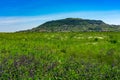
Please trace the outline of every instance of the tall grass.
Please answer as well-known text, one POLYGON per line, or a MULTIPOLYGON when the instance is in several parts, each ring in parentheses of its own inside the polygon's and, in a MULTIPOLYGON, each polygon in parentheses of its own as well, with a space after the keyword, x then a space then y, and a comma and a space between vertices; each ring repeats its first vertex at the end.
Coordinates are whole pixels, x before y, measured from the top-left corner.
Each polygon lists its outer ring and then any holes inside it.
POLYGON ((120 75, 120 33, 118 32, 99 32, 73 33, 69 32, 63 33, 55 32, 57 33, 0 33, 0 80, 119 80, 120 78, 119 73, 120 75))

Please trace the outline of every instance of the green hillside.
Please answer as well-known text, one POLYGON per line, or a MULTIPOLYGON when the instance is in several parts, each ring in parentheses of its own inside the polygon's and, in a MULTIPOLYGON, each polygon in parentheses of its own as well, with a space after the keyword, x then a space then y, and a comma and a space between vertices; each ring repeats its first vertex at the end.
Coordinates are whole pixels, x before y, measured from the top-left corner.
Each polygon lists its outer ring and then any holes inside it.
POLYGON ((87 19, 75 18, 67 18, 65 19, 57 20, 49 21, 41 25, 30 30, 26 30, 26 31, 35 32, 77 32, 86 31, 84 32, 88 31, 86 32, 91 31, 120 31, 120 26, 118 25, 111 25, 107 24, 100 20, 91 20, 87 19))

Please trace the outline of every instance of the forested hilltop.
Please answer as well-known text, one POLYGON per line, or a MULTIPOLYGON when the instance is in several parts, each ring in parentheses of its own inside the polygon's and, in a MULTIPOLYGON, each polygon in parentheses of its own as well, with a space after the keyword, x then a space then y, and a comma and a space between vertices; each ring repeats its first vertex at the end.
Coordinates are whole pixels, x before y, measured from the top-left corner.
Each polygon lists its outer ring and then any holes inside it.
POLYGON ((26 31, 29 32, 79 32, 83 31, 87 32, 92 31, 120 31, 120 25, 111 25, 107 24, 100 20, 91 20, 87 19, 75 18, 65 18, 67 19, 55 20, 49 21, 41 25, 39 25, 39 26, 29 30, 25 30, 26 33, 26 31))

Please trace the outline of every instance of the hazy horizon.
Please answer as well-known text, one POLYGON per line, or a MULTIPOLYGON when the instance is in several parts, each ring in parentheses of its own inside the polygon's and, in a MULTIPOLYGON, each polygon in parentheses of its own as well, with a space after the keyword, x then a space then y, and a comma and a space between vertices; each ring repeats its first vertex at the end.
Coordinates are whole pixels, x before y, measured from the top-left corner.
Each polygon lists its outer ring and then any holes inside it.
POLYGON ((120 1, 116 0, 112 1, 106 0, 94 0, 92 1, 88 0, 84 1, 80 0, 73 0, 75 1, 69 0, 63 0, 59 1, 53 0, 43 0, 45 1, 33 0, 28 1, 20 0, 13 0, 7 1, 9 0, 5 0, 0 2, 0 32, 12 32, 22 30, 30 29, 37 26, 42 24, 46 22, 47 21, 60 19, 69 18, 67 17, 77 18, 90 19, 101 20, 108 24, 120 25, 120 14, 119 16, 120 10, 120 1))

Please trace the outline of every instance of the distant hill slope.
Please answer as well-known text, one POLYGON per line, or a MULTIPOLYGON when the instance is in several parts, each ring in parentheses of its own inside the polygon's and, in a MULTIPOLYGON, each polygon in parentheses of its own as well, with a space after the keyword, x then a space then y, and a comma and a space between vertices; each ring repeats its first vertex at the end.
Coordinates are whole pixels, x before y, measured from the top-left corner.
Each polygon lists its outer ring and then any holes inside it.
POLYGON ((49 21, 41 25, 30 30, 26 30, 24 31, 33 32, 73 32, 88 31, 120 31, 120 25, 111 25, 107 24, 100 20, 91 20, 87 19, 73 18, 68 18, 64 19, 58 20, 49 21))

